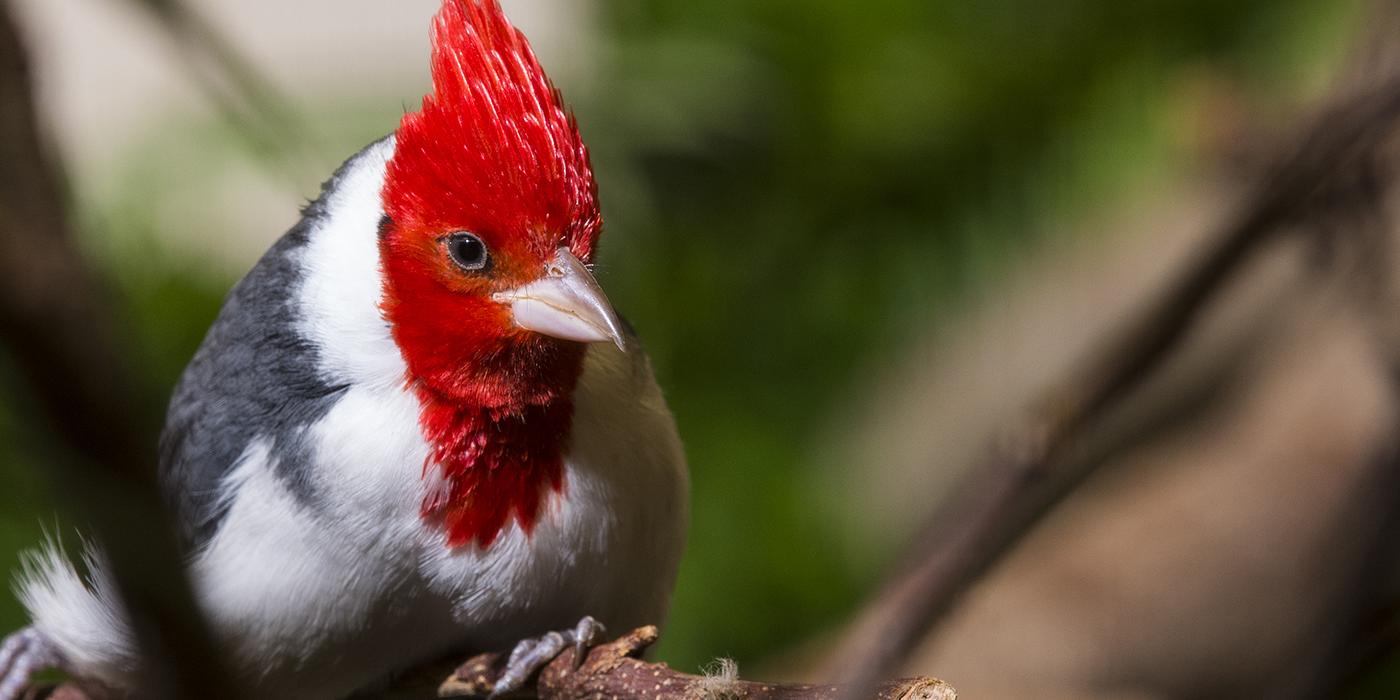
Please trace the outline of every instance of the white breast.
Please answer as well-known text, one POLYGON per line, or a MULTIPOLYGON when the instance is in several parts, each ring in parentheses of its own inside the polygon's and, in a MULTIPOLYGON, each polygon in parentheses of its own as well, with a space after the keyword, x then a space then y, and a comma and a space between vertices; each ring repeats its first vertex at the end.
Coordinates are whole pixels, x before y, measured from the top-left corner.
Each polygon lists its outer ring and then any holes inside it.
MULTIPOLYGON (((609 344, 590 347, 575 398, 574 425, 565 460, 565 488, 529 536, 513 525, 489 550, 442 548, 440 533, 432 533, 424 547, 429 556, 425 566, 435 590, 449 592, 456 603, 455 617, 468 624, 516 622, 538 630, 570 626, 586 613, 617 629, 662 621, 672 588, 687 521, 684 461, 674 424, 644 358, 625 355, 609 344)), ((489 624, 472 633, 475 642, 490 649, 510 643, 516 633, 515 624, 489 624)))
POLYGON ((585 613, 616 629, 663 621, 683 544, 686 517, 684 461, 674 427, 644 362, 627 358, 610 346, 600 346, 589 354, 576 399, 574 431, 566 462, 566 487, 528 537, 513 523, 488 550, 445 548, 441 533, 420 520, 418 506, 426 487, 422 475, 427 448, 415 427, 416 403, 406 392, 352 388, 312 431, 317 448, 316 501, 310 508, 296 502, 273 471, 275 457, 255 442, 236 473, 237 493, 222 528, 194 564, 196 586, 217 630, 234 646, 246 667, 269 672, 268 685, 300 694, 344 681, 347 691, 397 668, 454 650, 503 648, 522 637, 569 626, 585 613), (613 389, 620 385, 636 390, 630 397, 613 389))

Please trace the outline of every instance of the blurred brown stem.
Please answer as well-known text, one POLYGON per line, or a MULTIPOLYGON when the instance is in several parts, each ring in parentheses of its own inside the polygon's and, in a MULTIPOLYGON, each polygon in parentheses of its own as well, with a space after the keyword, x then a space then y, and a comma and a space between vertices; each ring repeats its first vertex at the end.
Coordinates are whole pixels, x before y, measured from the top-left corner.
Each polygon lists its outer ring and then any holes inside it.
POLYGON ((1211 239, 1215 244, 1169 288, 1104 352, 1049 393, 1020 424, 1007 432, 920 531, 908 562, 863 612, 857 630, 879 630, 853 667, 857 672, 849 698, 863 697, 859 689, 872 687, 875 679, 889 675, 926 634, 948 611, 961 593, 1031 529, 1037 520, 1091 474, 1097 465, 1071 465, 1065 458, 1120 402, 1150 379, 1188 334, 1219 292, 1260 250, 1309 216, 1320 203, 1346 200, 1358 181, 1350 176, 1380 148, 1400 117, 1400 81, 1392 80, 1327 108, 1282 154, 1232 222, 1211 239))
POLYGON ((54 432, 63 454, 47 455, 52 486, 85 521, 84 531, 99 541, 111 561, 113 576, 150 664, 146 671, 153 695, 163 697, 231 697, 227 684, 219 683, 211 693, 208 681, 225 677, 186 584, 176 545, 154 485, 154 427, 147 418, 152 402, 130 370, 119 341, 119 311, 74 246, 59 171, 46 152, 33 97, 27 58, 7 4, 0 6, 0 156, 0 339, 10 361, 27 385, 44 429, 54 432))
POLYGON ((313 139, 290 101, 267 76, 254 66, 218 28, 181 0, 126 0, 132 5, 151 16, 168 36, 182 56, 181 65, 190 72, 194 81, 272 174, 282 177, 295 187, 305 186, 306 168, 315 153, 313 139))

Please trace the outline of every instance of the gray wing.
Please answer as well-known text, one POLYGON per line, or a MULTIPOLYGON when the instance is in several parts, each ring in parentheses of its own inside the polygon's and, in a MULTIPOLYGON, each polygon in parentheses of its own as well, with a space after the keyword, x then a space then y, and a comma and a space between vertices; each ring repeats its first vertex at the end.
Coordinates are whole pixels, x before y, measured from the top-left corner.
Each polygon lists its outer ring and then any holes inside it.
POLYGON ((322 418, 346 386, 330 384, 321 376, 316 348, 298 332, 296 300, 303 274, 301 262, 312 228, 326 216, 326 203, 351 165, 379 141, 349 159, 323 186, 321 196, 307 206, 299 223, 275 243, 228 295, 219 314, 173 392, 160 441, 159 474, 166 502, 176 515, 185 546, 199 547, 216 533, 228 508, 220 496, 224 480, 254 439, 269 440, 278 475, 297 499, 311 505, 315 498, 307 469, 309 449, 304 437, 306 427, 322 418))
POLYGON ((219 314, 173 392, 160 442, 160 475, 164 496, 176 515, 184 544, 193 548, 215 535, 227 508, 220 498, 221 484, 254 438, 269 440, 277 461, 277 472, 297 499, 308 500, 313 497, 306 475, 303 428, 322 417, 343 387, 330 385, 318 374, 316 349, 297 332, 294 302, 301 276, 299 260, 316 213, 309 209, 307 217, 275 244, 229 294, 219 314))

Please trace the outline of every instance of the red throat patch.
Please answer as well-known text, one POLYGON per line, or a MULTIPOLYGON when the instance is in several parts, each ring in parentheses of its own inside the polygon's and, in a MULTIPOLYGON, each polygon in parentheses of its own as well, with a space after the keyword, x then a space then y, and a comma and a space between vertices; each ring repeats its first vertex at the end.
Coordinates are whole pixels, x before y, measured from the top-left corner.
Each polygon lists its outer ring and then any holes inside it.
POLYGON ((419 390, 424 407, 421 416, 422 427, 433 449, 423 476, 436 464, 442 482, 424 498, 422 517, 444 529, 447 545, 454 548, 474 543, 486 550, 513 518, 527 535, 531 533, 548 494, 561 492, 564 485, 562 447, 570 428, 572 408, 568 400, 524 407, 520 413, 502 414, 432 397, 419 390))
POLYGON ((421 402, 420 426, 432 449, 423 476, 433 486, 421 505, 424 520, 443 529, 447 545, 489 547, 513 520, 529 535, 551 498, 564 490, 563 454, 572 423, 572 393, 582 369, 583 346, 519 330, 491 293, 538 277, 559 247, 566 247, 581 260, 591 261, 602 225, 588 154, 572 117, 524 38, 507 20, 496 0, 444 0, 431 29, 433 93, 424 97, 420 111, 403 116, 381 194, 387 219, 379 243, 385 283, 383 310, 408 367, 408 382, 421 402), (442 266, 442 239, 455 231, 472 232, 492 252, 490 275, 466 276, 442 266))

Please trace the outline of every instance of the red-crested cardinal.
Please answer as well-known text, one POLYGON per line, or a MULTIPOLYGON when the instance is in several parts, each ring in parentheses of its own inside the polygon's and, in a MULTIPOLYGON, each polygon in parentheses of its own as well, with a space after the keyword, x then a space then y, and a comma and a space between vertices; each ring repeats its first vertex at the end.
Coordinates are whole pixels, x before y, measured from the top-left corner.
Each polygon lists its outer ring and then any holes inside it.
MULTIPOLYGON (((668 608, 687 523, 687 476, 676 428, 640 344, 614 311, 590 271, 602 225, 588 154, 572 117, 521 34, 509 24, 496 0, 444 0, 431 31, 433 92, 389 135, 349 159, 324 187, 321 195, 232 291, 173 394, 160 444, 159 476, 181 528, 196 598, 228 659, 257 698, 335 698, 374 687, 401 670, 449 654, 517 646, 505 686, 516 687, 567 644, 587 644, 599 631, 593 618, 617 629, 662 621, 668 608)), ((0 699, 11 700, 39 667, 56 667, 99 687, 137 694, 138 649, 99 553, 89 552, 85 578, 51 546, 36 557, 18 585, 33 625, 9 637, 0 651, 0 699)))

